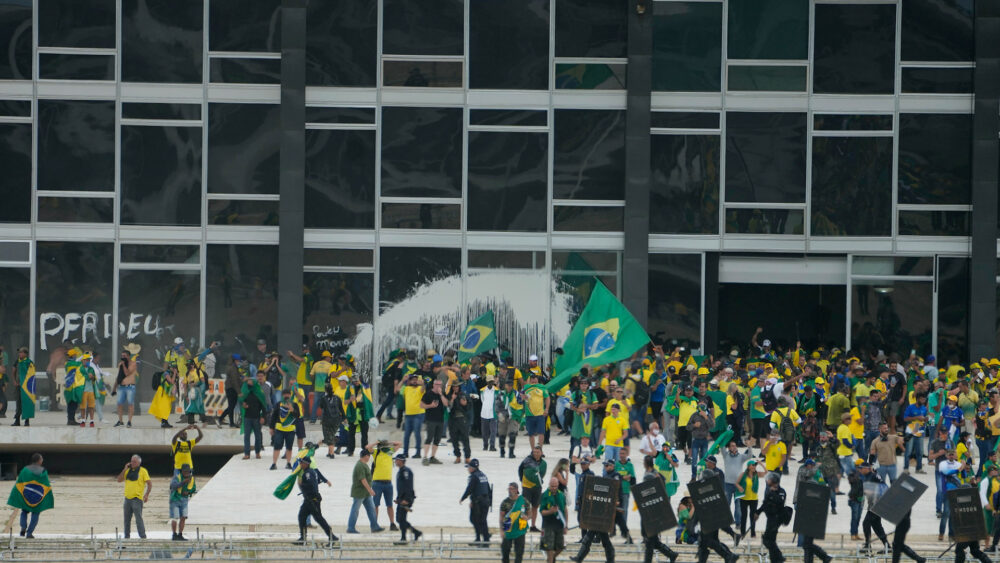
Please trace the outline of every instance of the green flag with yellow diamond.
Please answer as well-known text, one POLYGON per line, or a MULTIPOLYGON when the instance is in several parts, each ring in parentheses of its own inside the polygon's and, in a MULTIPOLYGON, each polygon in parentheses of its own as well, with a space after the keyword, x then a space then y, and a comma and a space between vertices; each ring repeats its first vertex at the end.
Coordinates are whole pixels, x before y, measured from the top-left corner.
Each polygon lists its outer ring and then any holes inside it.
POLYGON ((458 355, 458 362, 464 362, 473 357, 497 347, 497 341, 493 313, 491 310, 470 322, 463 333, 458 355))
POLYGON ((563 345, 563 355, 556 358, 555 372, 559 375, 546 385, 550 392, 560 390, 584 365, 597 366, 622 360, 630 357, 637 351, 651 341, 644 329, 621 303, 599 280, 595 280, 596 284, 587 304, 563 345))

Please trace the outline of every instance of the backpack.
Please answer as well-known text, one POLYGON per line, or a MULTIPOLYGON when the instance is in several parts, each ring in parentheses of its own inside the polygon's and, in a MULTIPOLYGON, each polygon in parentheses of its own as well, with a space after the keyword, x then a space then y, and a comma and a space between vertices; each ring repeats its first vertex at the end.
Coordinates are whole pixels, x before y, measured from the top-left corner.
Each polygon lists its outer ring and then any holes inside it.
POLYGON ((780 417, 779 430, 782 440, 786 442, 793 442, 795 435, 795 427, 790 417, 778 410, 777 411, 780 417))
POLYGON ((773 412, 777 407, 777 399, 773 391, 773 386, 763 388, 760 395, 763 407, 766 412, 773 412))
POLYGON ((158 390, 161 384, 163 372, 162 371, 154 372, 151 378, 152 389, 155 391, 158 390))
POLYGON ((642 407, 648 404, 650 397, 650 390, 648 384, 640 378, 634 382, 635 386, 633 397, 634 405, 637 406, 642 407))

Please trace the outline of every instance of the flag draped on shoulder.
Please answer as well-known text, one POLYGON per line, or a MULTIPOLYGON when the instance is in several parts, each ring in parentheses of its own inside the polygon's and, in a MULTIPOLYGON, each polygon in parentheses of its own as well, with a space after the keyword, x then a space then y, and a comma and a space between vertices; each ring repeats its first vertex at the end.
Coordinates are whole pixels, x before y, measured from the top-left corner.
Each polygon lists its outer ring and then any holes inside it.
POLYGON ((624 306, 599 280, 595 280, 595 286, 587 304, 563 345, 563 354, 556 359, 555 370, 559 375, 546 385, 550 392, 560 390, 585 365, 596 366, 619 361, 630 357, 638 350, 650 342, 649 338, 645 330, 624 306))
POLYGON ((316 450, 316 446, 310 442, 307 446, 299 451, 296 456, 295 464, 290 475, 283 480, 276 488, 273 493, 275 497, 284 500, 288 497, 302 471, 300 460, 306 457, 313 458, 316 450))
POLYGON ((262 390, 258 384, 248 385, 250 384, 244 382, 241 387, 239 402, 241 406, 241 421, 240 434, 244 433, 246 425, 246 408, 242 406, 248 397, 252 394, 257 397, 258 401, 267 409, 268 402, 262 390))
POLYGON ((27 466, 22 469, 6 503, 12 507, 18 508, 26 512, 41 512, 54 507, 54 500, 47 471, 43 469, 39 472, 35 472, 38 466, 27 466))
POLYGON ((490 310, 468 324, 463 333, 458 353, 458 362, 466 362, 472 357, 497 347, 497 341, 495 328, 494 313, 490 310))
POLYGON ((20 382, 20 387, 22 418, 27 419, 35 418, 36 393, 36 371, 34 363, 29 359, 26 358, 17 362, 18 378, 20 382))
POLYGON ((345 414, 347 422, 362 422, 367 421, 375 417, 374 407, 371 392, 370 386, 363 384, 359 387, 352 386, 350 389, 354 400, 347 406, 345 414))
POLYGON ((77 350, 77 354, 72 356, 65 364, 64 397, 68 403, 73 402, 79 403, 82 399, 85 382, 85 379, 81 371, 82 362, 78 360, 80 354, 77 350))

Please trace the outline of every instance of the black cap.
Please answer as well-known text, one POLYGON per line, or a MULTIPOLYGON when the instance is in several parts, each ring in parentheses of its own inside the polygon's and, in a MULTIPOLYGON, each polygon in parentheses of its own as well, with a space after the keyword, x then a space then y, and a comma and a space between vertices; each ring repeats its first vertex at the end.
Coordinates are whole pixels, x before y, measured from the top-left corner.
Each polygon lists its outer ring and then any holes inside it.
POLYGON ((479 463, 478 459, 474 458, 465 464, 465 467, 479 468, 479 463))

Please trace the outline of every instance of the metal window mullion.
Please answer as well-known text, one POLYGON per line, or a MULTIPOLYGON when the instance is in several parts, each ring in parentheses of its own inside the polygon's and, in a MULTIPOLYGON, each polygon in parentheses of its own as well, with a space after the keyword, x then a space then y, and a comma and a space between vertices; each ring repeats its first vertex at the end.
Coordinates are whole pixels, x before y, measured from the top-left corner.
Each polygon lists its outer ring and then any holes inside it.
POLYGON ((304 266, 304 272, 309 273, 367 273, 374 274, 375 271, 373 267, 359 267, 337 266, 304 266))
POLYGON ((202 143, 201 192, 200 196, 201 210, 201 239, 199 247, 199 265, 200 269, 199 290, 199 342, 203 347, 207 330, 207 234, 208 212, 208 160, 209 98, 208 85, 210 81, 209 39, 210 15, 210 0, 205 0, 203 4, 202 41, 203 41, 202 56, 203 74, 201 83, 202 91, 201 109, 202 127, 202 143))
POLYGON ((726 207, 730 209, 758 209, 763 211, 776 210, 805 210, 807 207, 807 203, 769 203, 747 202, 731 202, 726 204, 726 207))
POLYGON ((37 147, 38 133, 38 78, 39 74, 38 55, 38 2, 32 2, 32 95, 30 100, 32 125, 31 132, 31 173, 30 232, 31 236, 29 254, 30 258, 29 275, 29 331, 28 346, 31 357, 36 358, 37 300, 37 217, 38 213, 37 196, 37 168, 38 152, 37 147))
MULTIPOLYGON (((383 44, 384 4, 383 0, 377 0, 377 35, 376 42, 377 56, 375 89, 374 122, 375 127, 374 198, 374 224, 373 275, 373 308, 372 315, 373 335, 370 353, 373 367, 379 365, 381 360, 377 355, 381 344, 380 324, 378 320, 380 316, 381 228, 381 163, 382 111, 383 76, 381 60, 383 52, 383 44)), ((380 378, 372 377, 373 383, 380 382, 380 378)), ((379 391, 376 383, 376 393, 379 391)))
POLYGON ((78 198, 101 199, 111 199, 116 197, 116 191, 98 191, 94 192, 82 190, 37 190, 36 195, 40 197, 78 198))
MULTIPOLYGON (((116 41, 117 48, 76 47, 37 47, 38 54, 82 55, 92 55, 115 56, 120 50, 120 33, 116 41)), ((116 15, 117 20, 120 21, 120 2, 117 6, 118 13, 116 15)), ((120 26, 116 20, 116 28, 120 30, 120 26)))
POLYGON ((276 202, 280 200, 280 194, 260 194, 238 193, 210 193, 206 195, 208 200, 235 201, 253 201, 276 202))
POLYGON ((846 309, 845 320, 845 337, 844 350, 850 349, 850 344, 852 340, 853 295, 852 273, 853 263, 853 255, 849 253, 846 257, 847 265, 846 294, 845 305, 846 309))
MULTIPOLYGON (((556 10, 556 0, 549 0, 549 41, 548 62, 547 66, 549 79, 547 116, 548 135, 547 140, 547 170, 546 219, 547 223, 546 232, 546 265, 549 274, 547 278, 547 291, 551 291, 552 272, 551 272, 554 223, 554 121, 555 104, 554 95, 555 84, 556 10)), ((543 333, 543 340, 541 348, 544 352, 544 360, 554 363, 552 355, 552 323, 553 315, 552 308, 554 303, 550 295, 547 320, 543 333)))
POLYGON ((552 201, 552 206, 569 207, 593 207, 616 208, 625 206, 625 202, 622 200, 576 200, 556 199, 552 201))
POLYGON ((381 203, 417 204, 461 205, 465 205, 465 198, 431 197, 424 198, 418 197, 393 196, 391 197, 382 197, 381 203))
POLYGON ((931 313, 932 319, 932 328, 931 353, 937 356, 938 342, 938 319, 939 285, 938 281, 940 272, 939 261, 941 256, 935 255, 933 264, 934 264, 933 270, 934 274, 932 281, 932 309, 931 313))
POLYGON ((114 269, 112 295, 112 305, 111 356, 118 350, 120 297, 120 267, 121 263, 120 252, 121 197, 122 191, 121 179, 122 159, 122 56, 121 58, 123 29, 122 2, 118 1, 115 5, 116 13, 116 41, 114 70, 115 88, 115 113, 114 192, 113 225, 114 231, 113 250, 114 254, 113 259, 114 269))
POLYGON ((529 126, 507 125, 468 125, 468 131, 485 132, 528 132, 547 133, 549 130, 548 126, 529 126))
POLYGON ((376 126, 374 123, 370 124, 366 123, 350 124, 340 123, 306 123, 306 130, 375 130, 376 126))
POLYGON ((802 60, 792 59, 726 59, 727 65, 738 66, 782 67, 804 67, 809 65, 809 59, 802 60))
MULTIPOLYGON (((811 36, 807 36, 806 85, 807 96, 806 101, 807 134, 805 170, 805 203, 803 221, 803 232, 805 236, 805 251, 809 251, 811 247, 811 218, 813 162, 813 140, 814 128, 813 105, 813 87, 809 69, 814 58, 814 43, 811 36)), ((808 19, 811 24, 815 23, 815 4, 810 1, 808 11, 808 19)), ((813 25, 809 25, 806 30, 811 30, 813 25)))
MULTIPOLYGON (((128 126, 168 127, 201 127, 204 123, 200 120, 163 119, 150 119, 122 118, 120 121, 121 125, 128 126)), ((120 91, 120 82, 119 89, 120 91)))
POLYGON ((973 61, 969 62, 947 61, 900 61, 901 68, 929 68, 952 69, 974 69, 977 64, 973 61))
POLYGON ((13 117, 15 116, 0 116, 0 123, 23 124, 32 124, 32 116, 13 117))
POLYGON ((891 193, 892 210, 891 223, 892 249, 894 255, 898 250, 898 224, 899 204, 898 200, 899 192, 898 188, 899 144, 899 122, 901 83, 901 50, 902 12, 903 4, 901 0, 896 6, 895 13, 896 19, 895 24, 894 58, 894 98, 893 121, 893 145, 892 150, 891 193))
POLYGON ((898 211, 913 211, 936 212, 968 212, 972 211, 972 205, 964 204, 900 204, 896 206, 898 211))
MULTIPOLYGON (((893 130, 813 130, 812 136, 819 137, 832 137, 849 138, 872 137, 893 137, 893 130)), ((810 117, 810 124, 814 121, 810 117)), ((811 98, 809 104, 811 105, 811 98)))
POLYGON ((707 260, 705 252, 700 252, 700 259, 701 268, 700 283, 700 349, 703 353, 707 349, 707 345, 705 341, 705 327, 706 321, 705 317, 706 307, 706 293, 705 272, 707 260))
POLYGON ((153 270, 158 271, 167 271, 171 270, 178 271, 200 271, 200 265, 197 263, 136 263, 121 262, 119 259, 118 270, 124 270, 147 271, 153 270))
MULTIPOLYGON (((555 57, 553 53, 553 65, 562 64, 597 64, 620 65, 627 65, 628 58, 608 57, 555 57)), ((555 9, 553 3, 553 17, 555 9)), ((554 23, 554 16, 552 20, 554 23)))
POLYGON ((464 63, 464 55, 408 55, 384 54, 380 56, 380 60, 384 62, 391 62, 393 61, 406 62, 410 61, 415 62, 460 62, 464 63))
POLYGON ((673 128, 651 127, 649 132, 653 135, 716 135, 721 134, 721 127, 713 129, 693 128, 673 128))
MULTIPOLYGON (((720 144, 719 157, 719 198, 717 231, 719 238, 720 249, 724 247, 726 232, 725 214, 727 205, 725 185, 726 179, 726 138, 727 116, 728 66, 727 62, 728 56, 728 12, 729 2, 725 0, 722 4, 721 60, 722 60, 720 80, 720 103, 718 135, 720 144)), ((687 133, 686 130, 681 129, 673 131, 686 131, 681 134, 705 134, 704 131, 696 133, 687 133)), ((654 134, 671 130, 660 130, 653 128, 654 134)), ((701 323, 704 327, 704 317, 701 323)))
MULTIPOLYGON (((252 52, 230 51, 208 51, 207 59, 234 59, 281 60, 281 52, 252 52)), ((207 32, 208 25, 206 23, 205 27, 207 32)))

